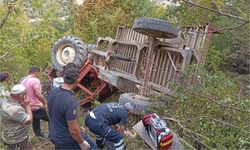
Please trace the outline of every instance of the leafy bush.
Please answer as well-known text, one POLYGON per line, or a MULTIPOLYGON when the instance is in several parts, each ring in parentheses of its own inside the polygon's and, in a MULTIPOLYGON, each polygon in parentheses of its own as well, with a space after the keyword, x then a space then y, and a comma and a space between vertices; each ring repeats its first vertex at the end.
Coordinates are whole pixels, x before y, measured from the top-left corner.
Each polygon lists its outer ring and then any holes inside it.
POLYGON ((165 107, 160 109, 158 108, 154 110, 166 118, 176 132, 193 146, 198 149, 210 149, 214 148, 221 149, 250 149, 249 127, 250 115, 249 117, 250 95, 246 91, 249 84, 247 77, 236 78, 225 73, 221 72, 211 72, 206 70, 199 66, 192 66, 183 74, 182 83, 174 83, 172 86, 176 91, 175 95, 171 98, 161 98, 161 101, 165 102, 165 107), (187 84, 185 80, 189 80, 191 76, 198 75, 193 72, 199 72, 199 82, 194 82, 196 85, 187 84))

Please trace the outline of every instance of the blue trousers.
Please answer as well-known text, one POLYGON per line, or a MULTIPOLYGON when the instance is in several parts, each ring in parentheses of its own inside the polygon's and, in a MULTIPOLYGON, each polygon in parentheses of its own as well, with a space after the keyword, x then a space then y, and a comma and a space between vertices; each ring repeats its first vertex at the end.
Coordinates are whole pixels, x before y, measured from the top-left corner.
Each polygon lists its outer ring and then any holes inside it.
POLYGON ((85 124, 92 133, 94 133, 96 141, 96 144, 98 148, 103 149, 105 145, 105 140, 107 140, 112 143, 114 144, 114 149, 125 149, 125 143, 124 145, 123 135, 118 131, 111 127, 107 125, 103 125, 99 124, 97 120, 92 118, 88 115, 87 115, 85 120, 85 124))
MULTIPOLYGON (((58 150, 65 150, 70 149, 79 150, 81 149, 77 142, 75 142, 75 141, 71 143, 67 143, 58 145, 59 144, 54 144, 52 140, 52 143, 55 145, 55 149, 58 150)), ((85 140, 89 143, 90 147, 90 150, 96 150, 96 146, 90 139, 86 133, 81 133, 84 140, 85 140)))

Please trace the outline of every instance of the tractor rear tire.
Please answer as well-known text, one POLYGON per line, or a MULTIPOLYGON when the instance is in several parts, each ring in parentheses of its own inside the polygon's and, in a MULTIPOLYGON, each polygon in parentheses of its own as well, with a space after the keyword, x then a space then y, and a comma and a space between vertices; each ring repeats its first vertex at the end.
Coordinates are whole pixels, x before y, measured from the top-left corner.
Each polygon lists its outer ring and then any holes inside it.
POLYGON ((133 29, 134 31, 145 35, 158 37, 161 38, 175 38, 178 36, 179 30, 176 28, 172 27, 170 23, 164 20, 152 18, 139 18, 134 20, 133 29))
POLYGON ((52 61, 54 68, 58 71, 62 71, 64 66, 71 62, 75 64, 77 67, 81 68, 84 64, 88 57, 87 45, 84 44, 79 38, 71 36, 65 36, 57 41, 54 45, 52 49, 51 55, 52 57, 52 61))
POLYGON ((134 108, 132 112, 139 115, 142 114, 143 114, 148 112, 150 108, 152 103, 148 101, 138 100, 140 99, 135 99, 135 95, 138 95, 135 93, 124 93, 120 95, 119 99, 119 103, 124 104, 129 102, 130 103, 134 106, 134 108))

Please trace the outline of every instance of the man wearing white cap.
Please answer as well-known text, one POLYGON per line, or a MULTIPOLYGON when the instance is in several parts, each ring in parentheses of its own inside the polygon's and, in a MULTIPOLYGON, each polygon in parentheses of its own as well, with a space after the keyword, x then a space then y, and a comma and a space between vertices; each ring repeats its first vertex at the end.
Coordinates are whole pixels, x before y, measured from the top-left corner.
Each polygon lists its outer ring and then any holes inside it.
POLYGON ((0 108, 0 114, 2 121, 2 128, 3 126, 2 136, 3 142, 7 145, 8 149, 32 149, 30 144, 28 142, 28 128, 32 123, 32 113, 30 107, 29 102, 26 97, 26 91, 24 86, 19 84, 12 87, 9 100, 3 102, 0 108))

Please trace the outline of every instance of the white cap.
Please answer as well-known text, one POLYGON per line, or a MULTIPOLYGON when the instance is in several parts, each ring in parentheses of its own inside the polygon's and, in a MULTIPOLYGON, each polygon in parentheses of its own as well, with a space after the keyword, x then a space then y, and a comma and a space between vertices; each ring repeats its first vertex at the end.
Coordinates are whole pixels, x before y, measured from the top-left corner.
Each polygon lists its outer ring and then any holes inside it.
POLYGON ((64 79, 61 77, 56 77, 58 78, 54 78, 53 81, 53 88, 57 87, 61 87, 59 86, 61 85, 64 83, 64 79))
POLYGON ((23 93, 25 90, 25 86, 24 86, 20 84, 16 84, 18 85, 14 85, 11 90, 11 94, 16 95, 23 93))
POLYGON ((56 77, 58 78, 54 78, 53 80, 55 83, 62 84, 64 83, 64 81, 63 77, 56 77))
POLYGON ((132 112, 134 108, 134 106, 130 103, 128 102, 124 104, 125 108, 129 111, 132 112))

